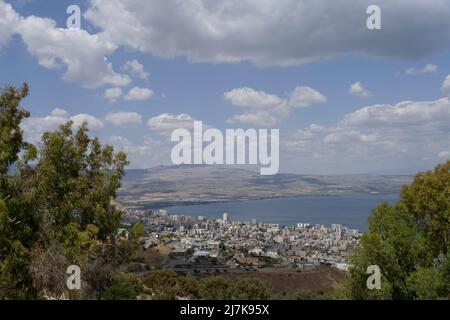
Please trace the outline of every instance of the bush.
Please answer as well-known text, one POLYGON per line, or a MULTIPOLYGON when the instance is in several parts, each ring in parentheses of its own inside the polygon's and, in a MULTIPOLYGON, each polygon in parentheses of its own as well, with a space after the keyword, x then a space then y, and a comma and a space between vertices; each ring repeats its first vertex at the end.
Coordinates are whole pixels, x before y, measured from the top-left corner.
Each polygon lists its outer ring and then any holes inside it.
POLYGON ((129 284, 122 283, 118 283, 113 285, 104 291, 102 295, 102 299, 105 300, 135 300, 137 295, 137 293, 134 286, 133 286, 129 284))

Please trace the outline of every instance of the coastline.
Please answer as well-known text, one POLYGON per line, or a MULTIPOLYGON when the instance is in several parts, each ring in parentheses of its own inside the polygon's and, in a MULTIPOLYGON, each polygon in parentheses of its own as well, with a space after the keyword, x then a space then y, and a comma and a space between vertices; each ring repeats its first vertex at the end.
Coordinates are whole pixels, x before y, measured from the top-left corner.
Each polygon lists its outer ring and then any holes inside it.
POLYGON ((305 223, 329 225, 334 224, 341 224, 345 226, 363 231, 367 230, 367 219, 373 209, 383 202, 394 203, 398 200, 398 194, 382 195, 359 195, 350 196, 302 197, 275 198, 256 200, 224 201, 206 202, 183 204, 161 205, 158 209, 153 206, 140 208, 145 211, 165 209, 172 215, 191 216, 193 217, 204 216, 210 219, 217 219, 221 218, 224 212, 229 213, 231 220, 238 221, 250 221, 255 220, 262 223, 272 223, 284 226, 292 226, 298 223, 305 223))
POLYGON ((325 198, 330 198, 367 197, 398 197, 398 194, 390 193, 378 193, 374 194, 362 193, 348 193, 340 194, 309 194, 294 196, 284 196, 262 197, 240 198, 209 199, 176 200, 170 201, 160 201, 160 200, 131 203, 121 200, 120 195, 117 202, 124 207, 131 207, 146 210, 150 210, 167 209, 175 207, 205 205, 233 203, 243 203, 251 201, 287 200, 292 199, 325 198))

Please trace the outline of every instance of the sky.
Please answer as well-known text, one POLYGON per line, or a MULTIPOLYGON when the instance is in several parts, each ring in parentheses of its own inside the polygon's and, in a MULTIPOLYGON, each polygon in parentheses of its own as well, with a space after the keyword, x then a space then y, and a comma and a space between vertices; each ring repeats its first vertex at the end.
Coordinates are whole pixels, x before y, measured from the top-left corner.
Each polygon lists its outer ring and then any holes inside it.
POLYGON ((57 129, 60 124, 72 120, 75 127, 86 121, 92 135, 128 154, 131 169, 171 164, 170 151, 173 146, 169 134, 176 128, 189 127, 195 119, 220 130, 236 128, 276 128, 280 130, 280 171, 307 174, 412 174, 450 159, 450 0, 333 1, 329 0, 148 0, 104 0, 64 1, 36 0, 0 0, 0 87, 28 82, 31 94, 22 104, 32 115, 22 125, 26 140, 38 144, 43 132, 57 129), (381 30, 369 30, 366 25, 368 6, 373 4, 381 7, 381 30), (68 29, 66 8, 77 4, 81 9, 81 29, 68 29))

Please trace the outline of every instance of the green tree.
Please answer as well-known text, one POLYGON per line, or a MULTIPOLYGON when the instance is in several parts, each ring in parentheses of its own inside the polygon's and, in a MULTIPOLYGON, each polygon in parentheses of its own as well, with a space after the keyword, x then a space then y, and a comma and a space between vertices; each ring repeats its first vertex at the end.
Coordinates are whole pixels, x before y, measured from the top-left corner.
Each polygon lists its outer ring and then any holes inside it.
POLYGON ((21 200, 23 183, 16 177, 10 177, 11 168, 15 170, 20 166, 19 160, 25 164, 35 156, 35 148, 24 141, 20 125, 22 120, 29 117, 29 113, 19 105, 28 94, 28 87, 25 83, 20 89, 9 86, 4 89, 0 96, 0 298, 24 298, 36 296, 36 290, 32 287, 33 279, 27 271, 30 258, 30 254, 28 248, 36 239, 35 235, 38 225, 38 217, 27 213, 28 205, 21 200), (24 153, 23 159, 19 159, 20 153, 24 153))
POLYGON ((85 124, 75 130, 72 122, 61 126, 57 131, 44 133, 39 149, 25 142, 20 126, 22 120, 28 117, 29 113, 20 106, 22 99, 28 95, 28 85, 17 90, 13 87, 5 87, 0 97, 0 298, 36 298, 44 295, 59 296, 64 289, 61 285, 61 276, 69 264, 76 264, 90 272, 84 273, 87 279, 91 279, 93 284, 86 286, 98 289, 107 285, 109 281, 103 281, 101 287, 95 280, 96 268, 107 270, 106 265, 120 263, 120 256, 130 256, 129 252, 124 253, 122 249, 133 249, 115 236, 120 223, 121 213, 111 204, 117 193, 127 162, 125 153, 115 153, 111 146, 102 146, 97 138, 90 138, 85 124))
POLYGON ((130 238, 136 241, 137 241, 142 237, 144 236, 144 224, 140 222, 136 222, 138 223, 134 223, 130 229, 129 234, 130 234, 130 238))
POLYGON ((231 300, 230 283, 226 278, 219 276, 211 276, 202 279, 200 285, 199 293, 200 299, 209 300, 231 300))
POLYGON ((414 216, 417 227, 424 238, 426 247, 431 257, 435 257, 443 252, 444 255, 449 251, 450 241, 450 160, 445 163, 437 166, 434 171, 428 171, 418 174, 411 185, 403 188, 401 197, 401 201, 407 208, 410 213, 414 216))
POLYGON ((300 290, 292 293, 290 293, 288 294, 283 297, 285 300, 320 300, 324 298, 319 294, 314 292, 300 290))
POLYGON ((25 84, 18 90, 12 86, 5 87, 0 96, 0 179, 0 192, 5 191, 1 189, 7 187, 3 184, 5 183, 6 175, 11 165, 15 163, 19 158, 19 153, 23 150, 28 148, 29 146, 23 139, 22 131, 20 127, 22 120, 30 116, 29 112, 20 107, 21 100, 28 96, 29 89, 27 84, 25 84))
POLYGON ((340 293, 347 292, 348 298, 359 299, 398 299, 431 298, 447 296, 449 292, 446 285, 440 286, 436 283, 448 281, 444 259, 448 251, 448 237, 450 233, 449 207, 450 199, 450 161, 442 165, 437 166, 435 170, 418 174, 410 186, 405 186, 402 191, 400 201, 393 207, 385 203, 376 208, 369 219, 369 232, 363 235, 360 245, 355 251, 350 260, 351 267, 349 281, 340 288, 340 293), (369 265, 376 265, 380 267, 381 273, 381 290, 369 290, 366 285, 367 277, 366 270, 369 265))
POLYGON ((130 284, 124 283, 117 283, 106 289, 102 294, 102 299, 105 300, 136 300, 137 293, 134 286, 130 284))
POLYGON ((183 290, 182 284, 179 277, 174 271, 168 270, 161 270, 163 271, 150 272, 147 276, 144 281, 144 285, 148 288, 155 299, 168 300, 175 300, 177 297, 182 296, 183 290))
POLYGON ((254 278, 242 279, 238 279, 231 284, 230 289, 230 299, 235 300, 268 300, 272 295, 272 291, 268 284, 261 280, 254 278))
POLYGON ((407 282, 411 289, 411 291, 415 293, 416 299, 425 300, 433 300, 443 296, 444 292, 445 285, 441 270, 438 268, 420 268, 413 272, 410 276, 407 282))

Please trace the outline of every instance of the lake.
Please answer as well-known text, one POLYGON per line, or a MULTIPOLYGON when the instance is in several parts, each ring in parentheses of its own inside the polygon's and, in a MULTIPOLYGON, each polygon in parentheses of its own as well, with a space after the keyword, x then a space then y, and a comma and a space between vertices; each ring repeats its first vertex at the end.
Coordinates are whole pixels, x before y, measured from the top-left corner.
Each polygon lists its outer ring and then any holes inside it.
POLYGON ((228 212, 230 221, 250 221, 255 218, 257 222, 270 223, 275 223, 290 226, 299 223, 304 223, 330 225, 336 223, 343 225, 352 229, 357 229, 361 231, 368 231, 367 219, 373 209, 383 202, 387 202, 393 204, 398 201, 398 195, 366 195, 368 196, 324 197, 309 197, 256 200, 243 201, 180 206, 172 207, 168 208, 168 212, 172 214, 195 216, 205 216, 213 219, 222 218, 223 213, 228 212))

